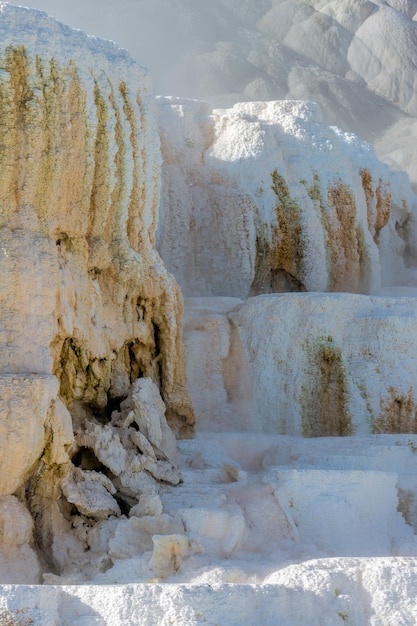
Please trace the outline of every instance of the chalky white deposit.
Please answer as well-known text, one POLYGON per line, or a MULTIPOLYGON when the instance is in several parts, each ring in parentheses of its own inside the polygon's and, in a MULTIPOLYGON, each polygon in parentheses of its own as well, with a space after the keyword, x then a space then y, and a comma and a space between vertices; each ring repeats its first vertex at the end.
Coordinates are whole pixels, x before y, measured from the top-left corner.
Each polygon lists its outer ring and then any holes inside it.
MULTIPOLYGON (((204 102, 152 97, 146 74, 118 47, 72 31, 42 13, 0 4, 1 87, 0 268, 0 406, 0 623, 39 626, 214 624, 405 626, 417 623, 417 370, 416 199, 406 174, 392 172, 376 158, 372 146, 325 123, 316 104, 292 100, 239 104, 230 109, 214 109, 204 102), (180 291, 171 270, 186 296, 184 317, 180 291)), ((306 21, 319 19, 305 4, 288 2, 285 15, 294 20, 286 42, 294 47, 306 21)), ((394 10, 377 3, 359 2, 364 18, 394 10)), ((366 79, 381 91, 386 82, 382 73, 366 79)), ((322 44, 313 36, 312 55, 322 59, 322 44)), ((403 15, 412 16, 414 4, 398 2, 403 15)), ((351 42, 349 56, 357 64, 357 41, 351 42)), ((404 107, 414 107, 411 91, 404 94, 404 107)), ((384 52, 375 38, 372 60, 384 52)), ((279 23, 277 2, 269 23, 279 23)), ((343 27, 362 29, 353 19, 343 27)))

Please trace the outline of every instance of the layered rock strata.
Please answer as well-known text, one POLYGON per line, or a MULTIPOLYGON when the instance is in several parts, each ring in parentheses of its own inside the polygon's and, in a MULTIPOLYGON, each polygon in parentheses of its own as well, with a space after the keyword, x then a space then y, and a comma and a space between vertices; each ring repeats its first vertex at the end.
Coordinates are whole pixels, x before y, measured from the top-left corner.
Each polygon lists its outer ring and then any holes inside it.
MULTIPOLYGON (((193 429, 193 415, 185 384, 181 342, 182 298, 174 279, 167 273, 154 247, 160 172, 159 143, 146 73, 112 43, 98 41, 70 29, 42 13, 1 4, 0 11, 0 253, 1 257, 0 318, 0 394, 2 410, 0 452, 1 511, 5 526, 10 516, 20 517, 25 532, 14 541, 17 547, 30 536, 29 510, 34 521, 34 535, 31 542, 44 560, 41 567, 58 571, 84 549, 72 530, 88 519, 88 525, 132 507, 156 480, 179 481, 179 474, 171 467, 175 457, 172 431, 185 435, 193 429), (143 388, 132 386, 138 378, 147 382, 143 388)), ((28 567, 21 580, 38 582, 39 567, 28 567)))

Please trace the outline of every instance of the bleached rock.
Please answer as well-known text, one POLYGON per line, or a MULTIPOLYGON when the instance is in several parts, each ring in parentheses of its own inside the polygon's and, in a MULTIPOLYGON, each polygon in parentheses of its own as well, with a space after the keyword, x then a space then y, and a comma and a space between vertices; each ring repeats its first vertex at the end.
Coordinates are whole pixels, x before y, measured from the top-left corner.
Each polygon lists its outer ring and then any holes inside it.
MULTIPOLYGON (((14 493, 27 479, 34 466, 42 454, 47 442, 47 426, 58 389, 57 380, 52 376, 21 375, 3 374, 0 378, 0 410, 2 418, 0 422, 0 493, 4 495, 14 493)), ((64 450, 64 446, 72 442, 72 431, 63 442, 61 454, 64 450)))
POLYGON ((217 305, 216 299, 189 299, 185 335, 191 394, 195 401, 200 428, 207 430, 228 430, 265 432, 309 436, 338 436, 354 434, 416 432, 415 380, 417 376, 415 321, 417 311, 415 298, 390 298, 345 294, 271 294, 248 299, 244 304, 230 303, 229 315, 217 305), (214 350, 198 351, 202 345, 214 346, 218 342, 217 327, 212 321, 214 316, 224 328, 226 347, 232 339, 239 345, 233 349, 242 357, 236 365, 232 387, 228 374, 229 362, 224 350, 214 357, 214 350), (233 389, 238 389, 244 384, 246 391, 246 406, 240 404, 242 397, 233 395, 233 389), (199 400, 200 394, 211 399, 203 407, 199 400), (194 360, 199 353, 199 364, 194 360))
MULTIPOLYGON (((112 424, 103 425, 91 420, 84 420, 77 431, 75 439, 79 449, 79 457, 78 462, 85 471, 101 464, 113 477, 113 492, 119 491, 119 497, 126 496, 130 507, 132 499, 137 504, 141 494, 147 496, 154 495, 154 480, 178 484, 182 478, 176 468, 176 445, 175 438, 165 419, 165 407, 157 387, 150 379, 145 378, 134 382, 126 399, 120 404, 120 411, 114 411, 112 415, 112 424), (130 427, 134 421, 138 430, 130 427)), ((107 487, 108 478, 103 476, 103 486, 107 487)), ((77 504, 76 496, 72 495, 71 503, 77 504)), ((85 505, 81 504, 81 510, 85 509, 85 505)))
POLYGON ((153 549, 153 536, 183 536, 184 528, 180 521, 173 518, 165 514, 160 515, 151 515, 138 518, 134 515, 128 520, 122 520, 118 522, 113 536, 110 540, 108 546, 108 552, 114 561, 135 557, 139 557, 144 554, 153 549))
POLYGON ((163 536, 157 535, 153 535, 153 541, 154 545, 151 563, 152 568, 157 576, 164 578, 176 573, 180 566, 183 559, 187 554, 189 550, 189 543, 186 537, 182 535, 167 535, 163 536))
POLYGON ((64 623, 83 611, 78 623, 82 624, 100 622, 113 626, 134 626, 139 623, 154 626, 171 622, 182 624, 203 621, 210 626, 224 622, 225 617, 232 622, 256 626, 260 623, 270 626, 280 623, 296 626, 304 622, 307 616, 310 623, 340 625, 349 620, 357 626, 366 626, 371 622, 383 622, 407 626, 416 622, 416 590, 414 582, 417 567, 416 559, 402 558, 352 559, 313 560, 306 563, 288 566, 275 573, 268 585, 222 584, 158 584, 106 585, 105 590, 97 585, 60 587, 52 586, 19 588, 11 587, 4 603, 4 613, 9 619, 22 617, 33 620, 33 626, 52 626, 57 622, 64 623))
POLYGON ((272 470, 262 479, 273 487, 275 496, 290 520, 298 541, 313 544, 320 550, 328 554, 335 554, 343 556, 384 556, 390 553, 397 539, 413 541, 413 531, 398 511, 397 475, 380 472, 355 472, 349 473, 345 470, 291 470, 278 468, 272 470), (380 498, 382 492, 384 497, 380 498))
POLYGON ((197 4, 192 0, 179 0, 172 6, 161 0, 144 0, 139 4, 125 2, 121 11, 118 2, 110 1, 104 13, 98 0, 89 0, 88 6, 81 0, 74 0, 70 8, 53 0, 37 0, 37 5, 74 26, 117 41, 151 70, 157 93, 210 100, 217 107, 229 107, 239 101, 294 99, 318 102, 327 122, 354 133, 371 142, 377 142, 379 156, 397 168, 406 169, 415 183, 417 168, 412 149, 417 135, 414 90, 416 62, 416 4, 414 0, 314 0, 262 0, 217 0, 208 4, 197 4), (398 130, 407 128, 405 137, 398 130))
POLYGON ((176 444, 174 436, 166 421, 165 414, 165 405, 160 395, 158 387, 148 378, 142 378, 134 382, 131 387, 127 398, 121 404, 120 418, 117 414, 114 420, 117 423, 121 422, 125 427, 131 425, 134 421, 139 429, 139 436, 138 447, 145 445, 140 435, 144 436, 154 448, 168 460, 175 463, 176 457, 176 444))
POLYGON ((72 475, 66 477, 62 482, 62 491, 68 502, 75 505, 80 513, 89 517, 100 519, 105 519, 111 515, 120 515, 120 509, 116 501, 111 495, 116 492, 112 482, 102 474, 95 472, 86 472, 76 468, 72 475))
POLYGON ((158 239, 158 247, 164 260, 179 282, 186 296, 233 296, 244 298, 251 294, 285 291, 346 291, 364 293, 378 290, 380 285, 407 279, 403 257, 405 245, 395 228, 396 222, 404 225, 414 210, 415 198, 406 177, 394 173, 376 159, 371 146, 324 123, 316 105, 302 102, 239 103, 229 110, 214 110, 204 103, 164 98, 159 103, 164 178, 158 239))
POLYGON ((77 442, 80 447, 92 449, 100 462, 108 468, 115 476, 119 476, 125 469, 127 458, 127 451, 122 444, 117 430, 109 425, 102 426, 97 423, 89 422, 85 422, 85 428, 77 435, 77 442))
POLYGON ((160 498, 157 494, 150 495, 148 494, 140 495, 138 504, 133 507, 132 508, 129 513, 129 516, 134 516, 138 517, 147 516, 160 516, 162 513, 162 504, 160 498))
POLYGON ((0 496, 0 580, 2 584, 18 583, 29 584, 37 584, 40 580, 40 564, 37 556, 33 548, 33 520, 26 508, 20 503, 16 497, 10 495, 0 496))
POLYGON ((249 429, 255 410, 252 400, 252 393, 247 362, 239 335, 228 314, 232 310, 242 305, 242 301, 238 299, 214 298, 188 298, 186 302, 184 321, 184 341, 186 357, 188 383, 200 429, 204 431, 222 430, 227 422, 228 428, 240 431, 249 429))
MULTIPOLYGON (((126 449, 110 423, 110 413, 127 396, 132 381, 141 376, 153 378, 155 389, 147 404, 149 412, 153 401, 176 432, 187 433, 194 422, 185 382, 181 340, 182 297, 174 280, 167 272, 154 247, 160 176, 159 141, 147 74, 122 49, 68 28, 43 13, 0 3, 1 100, 0 266, 0 381, 2 410, 0 456, 0 494, 16 494, 34 516, 37 548, 58 572, 81 557, 71 530, 71 511, 97 519, 120 514, 119 506, 109 491, 105 472, 130 480, 144 451, 133 443, 126 449)), ((180 481, 177 471, 152 458, 140 472, 180 481)), ((158 443, 170 460, 174 459, 174 437, 164 416, 158 443)))

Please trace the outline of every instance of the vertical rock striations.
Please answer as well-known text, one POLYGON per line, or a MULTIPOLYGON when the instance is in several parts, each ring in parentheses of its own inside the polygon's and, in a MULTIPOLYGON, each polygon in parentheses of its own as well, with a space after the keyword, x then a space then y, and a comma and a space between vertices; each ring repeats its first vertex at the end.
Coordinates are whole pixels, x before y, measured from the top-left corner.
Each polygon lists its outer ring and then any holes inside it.
POLYGON ((158 247, 168 268, 173 272, 187 296, 233 296, 242 298, 263 293, 290 291, 343 291, 366 293, 378 291, 380 286, 405 277, 404 257, 414 254, 412 244, 406 250, 394 224, 408 224, 415 200, 406 175, 392 172, 375 157, 372 147, 353 136, 324 124, 316 104, 290 101, 240 103, 227 110, 213 110, 208 104, 169 98, 159 99, 159 112, 163 160, 163 186, 161 204, 161 218, 158 231, 158 247))
MULTIPOLYGON (((174 432, 186 435, 193 427, 193 415, 186 389, 181 344, 182 298, 174 279, 167 273, 154 247, 160 175, 159 145, 147 76, 122 50, 64 26, 40 12, 0 4, 0 12, 0 314, 0 401, 2 409, 0 452, 0 507, 5 516, 20 512, 27 537, 31 528, 23 505, 27 506, 35 522, 35 542, 48 567, 60 571, 80 543, 65 536, 84 518, 103 519, 137 503, 144 482, 149 487, 154 479, 178 482, 171 442, 168 453, 162 444, 171 434, 163 412, 174 432), (129 418, 122 427, 110 417, 130 393, 149 396, 149 407, 156 406, 153 426, 166 434, 152 437, 143 425, 129 418), (130 387, 138 377, 149 381, 141 392, 130 387), (109 460, 112 454, 119 457, 116 465, 109 460)), ((38 570, 32 568, 21 580, 37 581, 38 570)))

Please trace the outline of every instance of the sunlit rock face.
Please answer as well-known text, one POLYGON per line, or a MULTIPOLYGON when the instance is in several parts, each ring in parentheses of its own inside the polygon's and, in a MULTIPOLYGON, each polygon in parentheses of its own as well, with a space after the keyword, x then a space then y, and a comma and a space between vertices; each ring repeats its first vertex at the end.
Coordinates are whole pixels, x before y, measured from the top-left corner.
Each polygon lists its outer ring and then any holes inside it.
MULTIPOLYGON (((199 102, 159 99, 164 188, 159 202, 161 155, 152 101, 144 72, 115 47, 69 30, 39 13, 0 5, 1 60, 0 85, 1 240, 0 499, 0 583, 47 583, 43 586, 2 586, 0 622, 45 624, 101 623, 113 626, 165 623, 255 624, 308 623, 412 623, 416 614, 417 508, 416 301, 412 283, 417 246, 414 198, 406 176, 392 173, 376 160, 369 145, 322 122, 317 106, 294 101, 245 104, 221 111, 199 102), (186 302, 183 359, 180 324, 182 305, 179 289, 153 247, 156 239, 167 262, 190 297, 186 302), (192 406, 185 385, 185 370, 196 415, 197 437, 175 442, 175 435, 192 432, 192 406), (363 295, 381 288, 411 297, 363 295), (162 219, 156 235, 157 205, 162 219)), ((305 12, 305 3, 284 2, 290 14, 298 7, 305 12)), ((412 3, 398 3, 412 15, 412 3)), ((319 57, 320 39, 311 49, 319 57)))
MULTIPOLYGON (((81 526, 84 514, 90 521, 120 514, 120 506, 129 508, 138 502, 142 477, 149 490, 162 476, 177 483, 180 478, 173 468, 173 436, 165 418, 176 433, 184 434, 192 430, 193 416, 185 385, 181 346, 182 298, 174 279, 167 273, 154 247, 160 176, 159 143, 146 73, 122 50, 68 28, 42 13, 1 4, 0 9, 0 259, 0 351, 1 425, 0 460, 0 493, 8 498, 0 511, 26 506, 35 519, 34 540, 49 568, 60 570, 82 544, 71 533, 71 526, 81 526), (145 404, 156 408, 151 416, 152 427, 140 419, 141 408, 145 404), (146 390, 130 387, 138 377, 149 381, 146 390), (147 460, 147 468, 132 458, 136 456, 147 460), (129 417, 124 417, 128 394, 130 399, 129 417)), ((36 582, 40 567, 20 568, 21 582, 36 582)), ((24 538, 30 536, 31 526, 26 520, 24 538)))
POLYGON ((101 0, 72 0, 71 5, 53 0, 36 0, 36 6, 49 12, 65 22, 90 33, 115 40, 151 71, 157 93, 210 100, 216 107, 229 107, 240 101, 293 99, 318 102, 326 120, 375 144, 378 154, 388 163, 407 171, 415 184, 417 176, 417 161, 414 147, 417 134, 416 78, 417 6, 415 0, 263 0, 177 0, 174 4, 163 0, 108 0, 104 11, 101 0))
POLYGON ((187 296, 226 296, 245 297, 262 293, 286 291, 347 291, 361 293, 377 292, 381 284, 398 280, 404 273, 404 256, 406 245, 399 235, 411 214, 415 200, 405 175, 392 172, 376 158, 370 145, 324 123, 316 104, 292 101, 241 103, 228 110, 213 110, 209 104, 161 97, 159 107, 163 163, 163 184, 158 235, 158 247, 168 268, 173 272, 187 296))

